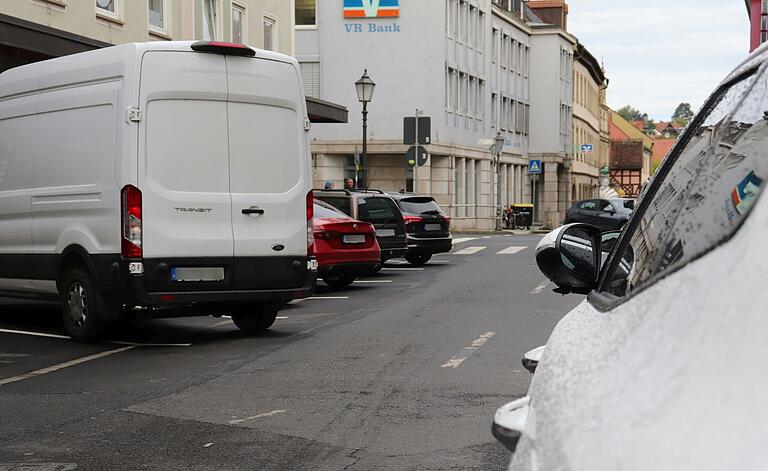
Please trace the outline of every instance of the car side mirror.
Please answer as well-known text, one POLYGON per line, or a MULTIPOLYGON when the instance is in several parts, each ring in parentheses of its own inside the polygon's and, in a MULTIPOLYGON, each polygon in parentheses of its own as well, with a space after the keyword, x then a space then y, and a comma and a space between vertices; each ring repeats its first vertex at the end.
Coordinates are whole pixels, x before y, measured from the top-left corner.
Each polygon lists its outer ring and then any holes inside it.
POLYGON ((538 245, 536 251, 536 262, 543 274, 557 286, 555 292, 566 294, 570 293, 587 294, 596 288, 602 256, 602 241, 600 229, 592 225, 579 223, 563 226, 549 233, 538 245))

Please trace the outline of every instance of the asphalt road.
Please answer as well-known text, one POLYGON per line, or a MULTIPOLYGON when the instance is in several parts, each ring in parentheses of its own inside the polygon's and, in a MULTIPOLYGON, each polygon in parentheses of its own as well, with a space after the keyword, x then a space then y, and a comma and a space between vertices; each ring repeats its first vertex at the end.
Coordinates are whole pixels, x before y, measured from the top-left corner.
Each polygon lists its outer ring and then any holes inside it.
POLYGON ((553 294, 535 265, 533 251, 539 235, 483 236, 457 236, 453 253, 438 256, 422 270, 396 263, 346 290, 335 292, 321 286, 315 297, 286 307, 269 333, 258 336, 242 335, 228 318, 197 318, 133 321, 116 333, 113 342, 84 346, 63 338, 55 308, 0 299, 0 470, 296 470, 335 469, 378 470, 505 469, 510 455, 490 435, 491 416, 499 405, 525 394, 531 377, 519 364, 524 352, 545 343, 556 322, 583 297, 553 294))

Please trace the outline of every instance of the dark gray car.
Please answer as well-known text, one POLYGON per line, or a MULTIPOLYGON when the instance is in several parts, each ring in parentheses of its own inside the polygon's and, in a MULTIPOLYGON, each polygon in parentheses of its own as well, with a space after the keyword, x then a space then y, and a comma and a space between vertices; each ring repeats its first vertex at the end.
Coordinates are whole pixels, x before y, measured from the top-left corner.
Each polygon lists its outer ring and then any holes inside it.
POLYGON ((592 199, 579 201, 566 211, 565 224, 574 223, 585 223, 593 225, 599 228, 604 232, 621 229, 631 216, 634 206, 634 200, 621 198, 613 198, 611 199, 592 199))

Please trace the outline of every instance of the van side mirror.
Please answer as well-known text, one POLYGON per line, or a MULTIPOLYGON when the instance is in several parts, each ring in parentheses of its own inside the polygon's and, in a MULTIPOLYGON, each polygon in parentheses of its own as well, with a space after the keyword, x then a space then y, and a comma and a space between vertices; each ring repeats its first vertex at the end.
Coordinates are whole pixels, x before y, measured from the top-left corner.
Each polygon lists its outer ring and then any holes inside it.
POLYGON ((566 294, 570 293, 587 294, 596 288, 602 256, 602 241, 600 229, 592 225, 578 223, 564 226, 553 231, 542 239, 536 250, 536 261, 542 273, 556 285, 555 292, 566 294))

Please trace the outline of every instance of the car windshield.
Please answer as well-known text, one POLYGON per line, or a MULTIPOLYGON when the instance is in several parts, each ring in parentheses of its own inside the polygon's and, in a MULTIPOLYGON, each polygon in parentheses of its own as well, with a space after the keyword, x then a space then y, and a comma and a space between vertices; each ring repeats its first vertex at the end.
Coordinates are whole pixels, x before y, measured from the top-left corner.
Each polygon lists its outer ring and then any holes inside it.
POLYGON ((360 220, 374 222, 386 222, 399 219, 399 210, 393 201, 387 197, 366 197, 358 199, 359 217, 360 220))
POLYGON ((443 213, 440 207, 432 197, 410 197, 399 200, 399 205, 402 210, 407 213, 418 214, 443 214, 443 213))

